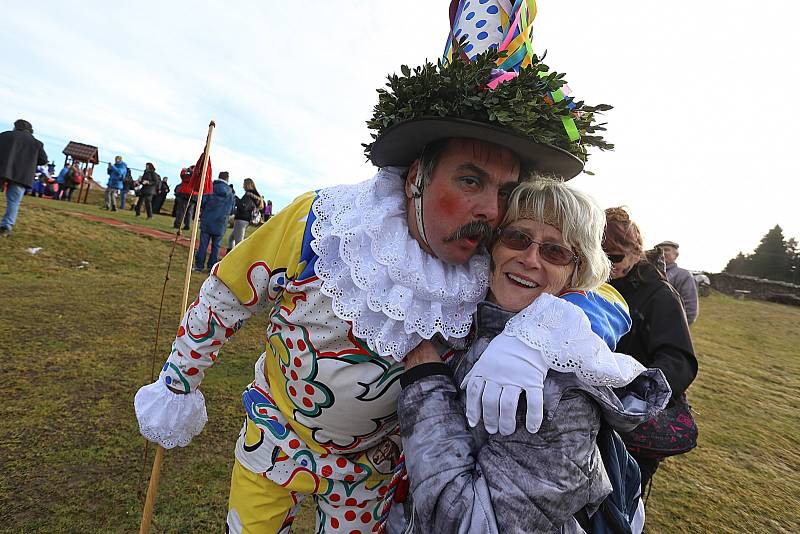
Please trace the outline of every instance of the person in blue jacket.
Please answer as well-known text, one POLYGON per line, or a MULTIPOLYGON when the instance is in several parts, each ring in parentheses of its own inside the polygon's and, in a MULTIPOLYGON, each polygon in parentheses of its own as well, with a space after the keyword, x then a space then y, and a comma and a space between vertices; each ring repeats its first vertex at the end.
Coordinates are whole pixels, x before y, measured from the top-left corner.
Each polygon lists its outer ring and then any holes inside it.
POLYGON ((207 269, 210 270, 217 261, 222 238, 226 231, 229 217, 234 213, 235 205, 235 196, 228 182, 230 173, 224 171, 219 174, 218 180, 214 180, 211 194, 204 195, 201 208, 200 223, 200 240, 199 247, 196 253, 194 271, 201 272, 206 269, 206 254, 210 243, 211 249, 208 258, 207 269))
POLYGON ((104 209, 113 211, 117 211, 116 202, 116 197, 123 188, 124 180, 128 172, 127 164, 123 162, 122 156, 116 156, 114 165, 108 164, 107 172, 109 176, 104 199, 104 209))

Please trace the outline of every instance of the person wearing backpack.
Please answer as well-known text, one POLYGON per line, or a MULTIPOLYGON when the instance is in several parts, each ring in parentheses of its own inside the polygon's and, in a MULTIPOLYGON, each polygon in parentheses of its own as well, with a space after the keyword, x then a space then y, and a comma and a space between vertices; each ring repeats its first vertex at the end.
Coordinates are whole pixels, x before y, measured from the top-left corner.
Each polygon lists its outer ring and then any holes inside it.
POLYGON ((676 420, 660 425, 644 425, 632 433, 622 436, 641 469, 642 487, 647 487, 663 457, 688 451, 696 444, 696 429, 685 396, 686 391, 697 375, 698 366, 687 321, 679 295, 667 281, 665 273, 662 269, 663 255, 659 251, 649 255, 644 251, 643 238, 638 226, 624 209, 618 207, 606 209, 607 224, 603 247, 612 263, 611 285, 620 292, 628 304, 632 321, 631 330, 619 341, 619 350, 634 357, 646 367, 660 369, 664 374, 672 390, 672 397, 664 414, 676 413, 676 420), (675 435, 664 435, 662 429, 669 428, 675 435))
POLYGON ((236 204, 234 218, 234 226, 228 238, 227 246, 229 251, 244 239, 245 234, 247 227, 251 224, 258 225, 261 221, 262 211, 264 207, 264 200, 258 192, 252 178, 245 178, 243 182, 244 192, 241 197, 236 199, 236 204))
POLYGON ((161 177, 155 172, 155 168, 153 164, 148 162, 146 165, 146 169, 140 179, 141 189, 139 193, 139 198, 135 207, 135 213, 137 217, 140 216, 142 204, 144 205, 148 219, 152 219, 153 215, 153 211, 152 200, 157 191, 157 189, 161 182, 161 177))

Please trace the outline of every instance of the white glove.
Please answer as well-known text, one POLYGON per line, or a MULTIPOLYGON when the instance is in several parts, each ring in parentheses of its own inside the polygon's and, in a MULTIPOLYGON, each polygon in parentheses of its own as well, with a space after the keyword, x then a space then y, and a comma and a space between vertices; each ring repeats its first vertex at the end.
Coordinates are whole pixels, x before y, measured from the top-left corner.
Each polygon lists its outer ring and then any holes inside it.
POLYGON ((198 389, 188 394, 175 394, 166 387, 163 378, 159 378, 156 382, 142 387, 137 393, 134 400, 134 406, 141 433, 147 440, 160 444, 164 448, 169 449, 178 446, 184 447, 188 445, 192 438, 201 432, 208 419, 203 395, 198 389))
POLYGON ((461 389, 466 389, 467 399, 467 420, 472 427, 476 426, 482 414, 486 431, 493 435, 499 430, 502 435, 510 435, 515 431, 517 406, 521 391, 525 391, 527 402, 526 427, 529 432, 534 433, 538 431, 543 419, 543 382, 549 368, 540 351, 530 347, 517 338, 501 333, 492 340, 461 384, 461 389))

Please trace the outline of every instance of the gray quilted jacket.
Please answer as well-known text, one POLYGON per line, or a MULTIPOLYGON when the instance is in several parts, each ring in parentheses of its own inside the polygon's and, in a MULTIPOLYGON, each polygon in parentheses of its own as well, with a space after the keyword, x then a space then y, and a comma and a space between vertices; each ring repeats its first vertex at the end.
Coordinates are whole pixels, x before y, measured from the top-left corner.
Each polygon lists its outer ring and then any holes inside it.
POLYGON ((513 315, 490 303, 481 303, 475 316, 476 338, 468 350, 453 357, 448 364, 425 364, 416 367, 403 376, 404 387, 400 395, 398 413, 410 485, 409 497, 404 506, 393 505, 387 524, 387 532, 450 533, 525 533, 542 532, 583 533, 573 516, 583 508, 591 516, 611 489, 595 440, 603 417, 617 431, 631 430, 666 406, 671 392, 661 372, 648 369, 623 390, 590 386, 579 381, 574 375, 549 371, 544 384, 544 423, 535 435, 525 430, 525 401, 519 402, 517 431, 509 436, 487 434, 482 424, 470 429, 465 418, 465 394, 458 386, 493 338, 500 333, 513 315))

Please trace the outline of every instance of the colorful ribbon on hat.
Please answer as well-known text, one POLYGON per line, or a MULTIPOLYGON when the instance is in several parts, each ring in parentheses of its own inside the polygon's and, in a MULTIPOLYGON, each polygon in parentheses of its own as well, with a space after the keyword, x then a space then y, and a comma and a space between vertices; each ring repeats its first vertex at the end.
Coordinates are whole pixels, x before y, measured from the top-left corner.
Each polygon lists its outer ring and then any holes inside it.
MULTIPOLYGON (((532 64, 534 53, 532 41, 532 25, 537 13, 536 0, 515 0, 512 5, 511 0, 493 0, 493 4, 486 12, 499 17, 501 36, 498 43, 494 43, 489 46, 506 52, 506 56, 498 60, 498 68, 509 75, 496 75, 494 71, 492 77, 487 86, 494 90, 499 84, 516 77, 516 73, 532 64)), ((443 56, 446 62, 452 61, 453 45, 461 32, 455 28, 457 23, 461 23, 464 10, 471 2, 479 2, 484 5, 487 0, 452 0, 450 7, 450 32, 443 56)), ((560 117, 568 137, 573 143, 581 138, 573 117, 568 115, 560 117)), ((568 99, 567 108, 571 110, 575 107, 569 98, 569 87, 564 87, 548 94, 551 103, 556 103, 568 99)), ((467 49, 461 50, 462 59, 469 61, 471 58, 466 54, 473 49, 468 45, 467 49)), ((546 77, 546 73, 540 72, 539 77, 546 77)), ((468 13, 465 19, 469 19, 472 13, 468 13)))

